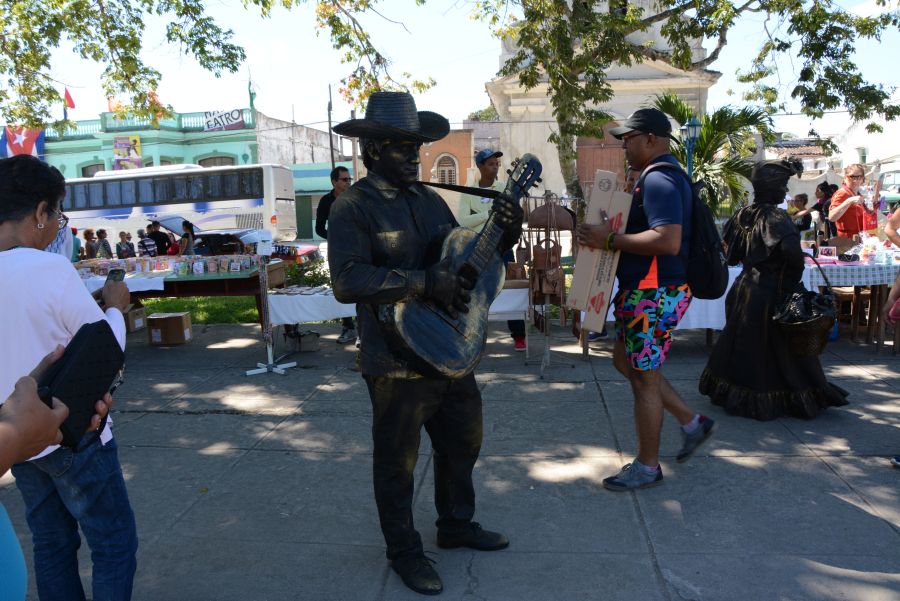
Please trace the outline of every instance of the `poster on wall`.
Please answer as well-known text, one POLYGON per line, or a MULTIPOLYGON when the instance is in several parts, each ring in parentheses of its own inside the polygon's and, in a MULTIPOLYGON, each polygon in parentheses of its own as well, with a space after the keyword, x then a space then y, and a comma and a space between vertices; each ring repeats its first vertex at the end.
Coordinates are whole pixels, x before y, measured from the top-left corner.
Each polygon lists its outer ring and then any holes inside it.
POLYGON ((204 131, 231 130, 244 129, 245 125, 243 113, 243 109, 234 109, 225 111, 210 111, 204 112, 204 131))
POLYGON ((142 167, 141 148, 140 136, 117 136, 113 138, 113 153, 114 157, 113 170, 122 170, 138 168, 142 167))

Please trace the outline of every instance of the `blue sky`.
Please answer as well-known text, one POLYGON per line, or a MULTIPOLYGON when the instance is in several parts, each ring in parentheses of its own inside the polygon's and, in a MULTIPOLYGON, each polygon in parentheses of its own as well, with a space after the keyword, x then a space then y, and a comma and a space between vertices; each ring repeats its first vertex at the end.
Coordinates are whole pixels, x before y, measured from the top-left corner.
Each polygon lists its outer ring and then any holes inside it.
MULTIPOLYGON (((164 42, 162 23, 151 23, 145 37, 145 57, 164 74, 159 90, 160 99, 181 112, 247 107, 247 81, 250 74, 258 87, 257 107, 271 116, 324 129, 329 83, 333 88, 334 121, 347 120, 351 108, 337 94, 340 79, 348 70, 324 33, 317 37, 312 6, 303 4, 289 11, 277 8, 267 20, 244 8, 242 3, 232 0, 212 0, 208 5, 210 13, 224 26, 232 28, 249 57, 238 73, 217 79, 164 42)), ((458 124, 469 112, 489 105, 483 83, 494 77, 499 67, 500 42, 490 34, 485 24, 470 19, 470 4, 464 0, 430 0, 425 7, 416 7, 412 2, 383 1, 379 10, 388 18, 403 22, 406 28, 371 15, 363 20, 378 45, 393 61, 392 71, 397 75, 407 71, 420 78, 433 77, 438 85, 416 99, 420 109, 436 110, 458 124)), ((748 16, 728 35, 731 41, 712 68, 724 74, 710 92, 709 108, 741 103, 739 95, 728 96, 728 89, 738 90, 734 70, 744 67, 763 36, 761 16, 748 16)), ((100 67, 79 60, 69 51, 55 52, 54 77, 68 84, 77 106, 69 114, 74 119, 94 119, 107 105, 99 85, 100 67)), ((865 43, 860 46, 857 59, 867 77, 887 85, 900 86, 900 77, 888 57, 900 56, 900 35, 894 31, 879 44, 865 43)), ((778 117, 776 124, 782 129, 804 135, 810 126, 807 118, 778 117)), ((845 117, 838 114, 815 126, 823 134, 838 132, 845 117)), ((785 61, 783 83, 791 82, 793 65, 785 61)), ((875 9, 873 0, 856 5, 860 13, 875 9)))

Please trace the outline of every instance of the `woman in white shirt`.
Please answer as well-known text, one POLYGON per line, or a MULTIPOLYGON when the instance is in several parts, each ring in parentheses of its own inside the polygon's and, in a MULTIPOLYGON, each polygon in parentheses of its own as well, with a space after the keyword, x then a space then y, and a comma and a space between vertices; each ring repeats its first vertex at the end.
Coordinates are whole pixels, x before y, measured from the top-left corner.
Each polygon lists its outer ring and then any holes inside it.
MULTIPOLYGON (((125 328, 122 312, 130 298, 123 283, 108 283, 103 290, 106 312, 100 309, 65 256, 39 250, 47 247, 68 221, 61 209, 65 181, 59 171, 31 156, 19 155, 0 161, 0 282, 0 304, 3 308, 0 331, 0 400, 12 394, 17 380, 59 345, 66 346, 82 325, 106 319, 124 350, 125 328)), ((34 547, 34 569, 40 600, 85 600, 77 562, 80 527, 91 549, 93 562, 93 601, 130 599, 136 565, 137 533, 109 421, 101 431, 87 432, 75 450, 52 445, 28 461, 13 465, 12 472, 23 498, 34 547)))

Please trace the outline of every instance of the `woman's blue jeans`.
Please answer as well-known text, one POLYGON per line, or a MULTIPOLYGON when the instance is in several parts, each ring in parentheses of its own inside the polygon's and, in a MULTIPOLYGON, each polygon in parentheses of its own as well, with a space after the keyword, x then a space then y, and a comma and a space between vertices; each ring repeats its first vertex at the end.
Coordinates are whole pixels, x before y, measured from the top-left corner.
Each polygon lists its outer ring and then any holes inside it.
POLYGON ((25 503, 28 523, 33 537, 35 578, 40 599, 58 601, 86 601, 79 573, 77 555, 81 542, 78 530, 79 525, 91 550, 93 567, 92 578, 92 601, 127 601, 131 598, 138 543, 134 514, 130 505, 114 439, 102 446, 96 433, 87 433, 80 443, 78 452, 62 447, 45 457, 13 466, 12 471, 25 503))

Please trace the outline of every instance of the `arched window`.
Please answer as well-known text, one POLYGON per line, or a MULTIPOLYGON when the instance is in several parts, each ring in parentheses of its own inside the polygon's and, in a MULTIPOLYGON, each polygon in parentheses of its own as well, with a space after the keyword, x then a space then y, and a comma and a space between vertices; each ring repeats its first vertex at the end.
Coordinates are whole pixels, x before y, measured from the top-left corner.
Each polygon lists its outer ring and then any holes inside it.
POLYGON ((436 166, 437 175, 439 183, 452 184, 457 184, 457 161, 452 155, 444 155, 438 159, 436 166))
POLYGON ((102 163, 95 163, 97 164, 86 165, 81 168, 81 177, 93 177, 96 173, 105 169, 105 165, 102 163))
POLYGON ((235 165, 235 161, 233 157, 225 156, 215 156, 199 160, 198 164, 204 167, 227 166, 235 165))

